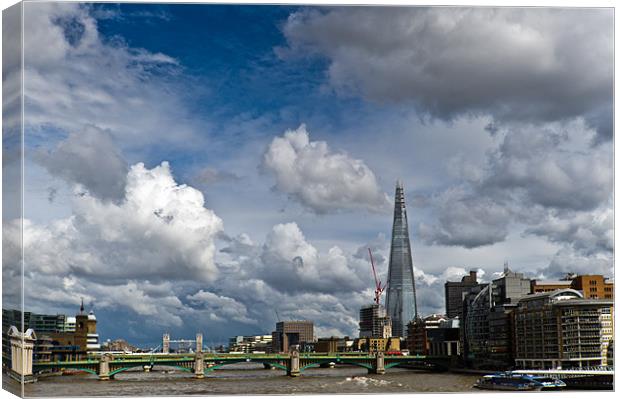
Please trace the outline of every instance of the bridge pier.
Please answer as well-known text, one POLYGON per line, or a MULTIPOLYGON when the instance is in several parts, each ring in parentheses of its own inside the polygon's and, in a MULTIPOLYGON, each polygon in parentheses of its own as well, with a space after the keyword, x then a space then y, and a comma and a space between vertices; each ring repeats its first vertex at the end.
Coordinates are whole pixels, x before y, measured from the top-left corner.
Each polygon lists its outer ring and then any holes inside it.
POLYGON ((107 354, 104 354, 101 358, 99 362, 99 369, 98 376, 100 381, 106 381, 110 379, 111 378, 110 373, 110 361, 113 359, 111 355, 107 354))
POLYGON ((145 373, 149 373, 151 371, 152 367, 151 365, 145 365, 143 366, 143 370, 145 373))
POLYGON ((162 353, 167 354, 170 352, 170 336, 168 333, 164 333, 162 339, 162 353))
POLYGON ((288 376, 295 377, 299 376, 300 374, 300 355, 298 351, 294 350, 295 351, 291 352, 290 358, 288 366, 289 366, 287 372, 288 376))
POLYGON ((202 333, 197 333, 196 336, 196 353, 201 353, 203 348, 203 337, 202 333))
POLYGON ((194 370, 194 377, 197 379, 201 379, 205 377, 205 373, 204 354, 201 352, 199 352, 195 354, 194 370))
POLYGON ((377 352, 376 357, 374 364, 374 368, 373 369, 369 369, 369 373, 376 374, 381 374, 379 375, 385 374, 385 364, 384 353, 382 352, 377 352))

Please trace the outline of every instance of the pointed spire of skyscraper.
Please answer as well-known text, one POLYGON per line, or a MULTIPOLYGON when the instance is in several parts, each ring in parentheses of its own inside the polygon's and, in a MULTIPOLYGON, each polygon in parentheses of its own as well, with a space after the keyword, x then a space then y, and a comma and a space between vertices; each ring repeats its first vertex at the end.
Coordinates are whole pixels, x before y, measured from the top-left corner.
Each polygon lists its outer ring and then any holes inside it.
POLYGON ((83 296, 81 299, 80 313, 78 314, 83 315, 84 313, 84 307, 83 296))
POLYGON ((394 336, 406 337, 406 325, 417 316, 417 307, 414 277, 410 243, 408 231, 408 225, 404 195, 404 189, 401 181, 397 181, 396 185, 394 214, 391 243, 386 302, 387 311, 392 320, 392 332, 394 336))

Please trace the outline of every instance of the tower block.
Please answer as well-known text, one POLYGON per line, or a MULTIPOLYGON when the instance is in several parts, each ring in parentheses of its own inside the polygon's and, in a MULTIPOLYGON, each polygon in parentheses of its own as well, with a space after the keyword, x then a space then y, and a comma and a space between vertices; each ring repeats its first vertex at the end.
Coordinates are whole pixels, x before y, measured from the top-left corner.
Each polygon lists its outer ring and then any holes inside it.
POLYGON ((386 306, 388 314, 392 321, 392 336, 406 337, 406 324, 417 316, 417 306, 411 249, 408 228, 408 224, 403 185, 397 181, 395 193, 395 202, 391 243, 388 276, 386 306))

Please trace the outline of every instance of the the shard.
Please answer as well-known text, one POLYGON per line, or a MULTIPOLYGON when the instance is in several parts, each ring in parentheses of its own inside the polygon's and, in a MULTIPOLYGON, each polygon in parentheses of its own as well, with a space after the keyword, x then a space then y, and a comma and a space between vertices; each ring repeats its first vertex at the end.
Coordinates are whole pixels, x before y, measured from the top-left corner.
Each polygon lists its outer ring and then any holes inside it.
POLYGON ((407 324, 417 316, 417 308, 414 277, 410 242, 409 238, 406 208, 402 183, 396 182, 395 203, 388 274, 387 295, 386 305, 388 314, 392 321, 392 336, 406 337, 407 331, 407 324))

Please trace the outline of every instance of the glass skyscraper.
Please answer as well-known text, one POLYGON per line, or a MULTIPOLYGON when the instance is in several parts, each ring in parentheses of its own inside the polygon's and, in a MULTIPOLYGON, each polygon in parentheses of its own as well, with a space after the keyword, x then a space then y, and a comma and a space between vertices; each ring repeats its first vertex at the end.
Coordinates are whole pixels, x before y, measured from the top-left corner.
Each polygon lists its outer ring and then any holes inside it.
POLYGON ((386 308, 392 322, 392 336, 406 337, 407 331, 406 325, 417 316, 417 308, 411 249, 408 231, 408 226, 403 186, 401 182, 397 182, 395 196, 395 204, 391 243, 388 277, 386 308))

